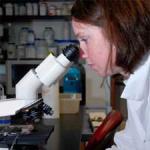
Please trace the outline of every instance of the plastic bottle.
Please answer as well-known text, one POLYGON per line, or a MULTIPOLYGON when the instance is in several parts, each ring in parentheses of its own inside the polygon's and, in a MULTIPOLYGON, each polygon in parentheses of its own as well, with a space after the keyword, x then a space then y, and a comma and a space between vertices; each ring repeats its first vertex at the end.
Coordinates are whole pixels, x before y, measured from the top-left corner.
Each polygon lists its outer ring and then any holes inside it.
POLYGON ((8 58, 12 58, 10 59, 16 58, 16 47, 15 43, 8 43, 7 52, 7 53, 8 58))
POLYGON ((6 3, 5 6, 5 15, 8 16, 12 16, 13 14, 13 5, 10 3, 6 3))
POLYGON ((65 74, 63 82, 64 87, 63 87, 64 89, 62 90, 66 93, 81 93, 81 76, 80 71, 77 67, 73 66, 72 67, 71 66, 66 74, 65 74))
POLYGON ((19 7, 17 3, 15 4, 14 5, 14 15, 17 16, 19 15, 19 7))
POLYGON ((18 59, 23 58, 25 58, 25 45, 23 44, 19 45, 17 47, 17 57, 18 59))
POLYGON ((1 5, 0 7, 0 16, 4 15, 3 14, 3 9, 1 5))
POLYGON ((26 8, 25 4, 20 3, 19 6, 19 15, 22 16, 26 15, 26 8))
POLYGON ((41 2, 39 4, 39 12, 40 16, 46 16, 47 14, 47 3, 41 2))
POLYGON ((31 4, 33 5, 33 15, 36 16, 38 15, 38 4, 36 3, 31 4))
POLYGON ((62 15, 65 15, 63 16, 68 15, 70 14, 70 9, 68 4, 67 3, 63 3, 65 4, 62 4, 62 15))
POLYGON ((34 42, 35 44, 35 34, 33 30, 31 29, 28 30, 27 39, 27 43, 33 44, 34 42))
POLYGON ((52 16, 56 15, 56 6, 54 5, 49 5, 48 8, 48 15, 51 16, 52 16))
POLYGON ((26 58, 35 58, 36 57, 36 53, 35 46, 33 43, 30 43, 26 44, 26 58))
POLYGON ((19 44, 26 44, 27 42, 28 30, 30 29, 27 27, 23 27, 20 29, 19 36, 19 44))
POLYGON ((26 11, 27 16, 29 16, 33 15, 33 8, 32 3, 28 2, 27 4, 26 2, 26 7, 27 13, 26 11))

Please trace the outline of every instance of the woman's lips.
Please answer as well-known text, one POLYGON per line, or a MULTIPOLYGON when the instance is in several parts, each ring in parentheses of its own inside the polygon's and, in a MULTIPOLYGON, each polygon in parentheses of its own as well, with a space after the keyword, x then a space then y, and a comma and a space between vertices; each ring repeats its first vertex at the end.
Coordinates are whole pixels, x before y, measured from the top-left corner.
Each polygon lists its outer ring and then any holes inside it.
POLYGON ((95 65, 93 64, 88 63, 90 64, 88 64, 92 69, 97 70, 95 65))
POLYGON ((88 65, 94 70, 97 71, 97 69, 96 65, 91 62, 92 61, 87 60, 88 65))

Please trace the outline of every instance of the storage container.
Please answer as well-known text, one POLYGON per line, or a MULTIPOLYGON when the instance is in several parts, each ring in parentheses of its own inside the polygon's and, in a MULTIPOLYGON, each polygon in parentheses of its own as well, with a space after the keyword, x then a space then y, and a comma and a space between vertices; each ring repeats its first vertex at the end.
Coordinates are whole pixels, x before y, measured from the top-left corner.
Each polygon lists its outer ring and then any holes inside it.
POLYGON ((10 43, 9 41, 7 48, 7 54, 8 58, 12 59, 16 58, 16 44, 14 43, 10 43))
POLYGON ((36 54, 36 58, 43 59, 48 55, 48 49, 46 41, 43 39, 38 38, 38 39, 35 40, 36 54))
POLYGON ((71 66, 73 67, 70 67, 64 77, 63 82, 63 92, 66 93, 80 93, 82 92, 81 85, 82 84, 81 81, 81 75, 80 71, 77 67, 71 66))
POLYGON ((47 14, 47 3, 43 2, 40 2, 39 5, 39 12, 40 16, 46 16, 47 14))
POLYGON ((19 38, 18 41, 19 39, 19 44, 27 44, 27 39, 29 27, 22 27, 19 32, 19 38))
POLYGON ((5 15, 8 16, 12 16, 13 14, 13 5, 10 3, 6 3, 5 6, 5 15))
POLYGON ((36 52, 35 45, 31 43, 27 43, 26 46, 25 53, 25 57, 28 58, 36 58, 36 52))
POLYGON ((54 43, 55 33, 54 29, 51 27, 45 27, 44 31, 43 32, 43 37, 47 44, 50 45, 53 43, 54 43))
POLYGON ((65 93, 61 93, 60 96, 60 114, 72 114, 79 113, 80 104, 81 98, 81 94, 76 93, 76 94, 65 93))

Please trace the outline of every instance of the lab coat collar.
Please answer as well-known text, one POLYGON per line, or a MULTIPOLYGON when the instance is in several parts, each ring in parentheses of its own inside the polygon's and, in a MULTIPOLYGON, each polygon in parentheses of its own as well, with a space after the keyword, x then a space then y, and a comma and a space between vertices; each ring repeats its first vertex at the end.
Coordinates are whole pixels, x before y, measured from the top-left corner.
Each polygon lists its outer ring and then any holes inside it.
POLYGON ((149 92, 147 91, 150 91, 149 83, 150 81, 150 54, 148 54, 144 56, 143 59, 138 67, 133 74, 131 74, 129 78, 126 80, 125 81, 125 85, 126 85, 123 92, 121 96, 121 98, 124 98, 130 100, 137 100, 137 101, 141 100, 145 98, 149 92))

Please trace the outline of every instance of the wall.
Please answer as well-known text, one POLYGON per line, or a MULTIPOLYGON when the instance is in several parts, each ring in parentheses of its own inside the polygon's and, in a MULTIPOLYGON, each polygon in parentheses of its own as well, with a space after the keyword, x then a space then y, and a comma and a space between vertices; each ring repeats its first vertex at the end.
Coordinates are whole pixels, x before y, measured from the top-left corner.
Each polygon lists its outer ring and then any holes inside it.
MULTIPOLYGON (((98 76, 89 66, 85 65, 84 66, 84 67, 86 71, 86 104, 89 105, 95 105, 100 107, 104 107, 109 105, 110 101, 110 95, 109 88, 106 83, 101 87, 100 86, 103 80, 103 79, 98 76)), ((19 23, 11 24, 11 30, 12 40, 15 40, 16 43, 18 43, 18 37, 20 29, 24 26, 28 26, 32 28, 35 31, 36 35, 37 38, 42 37, 42 33, 45 27, 46 27, 50 26, 54 28, 56 36, 54 37, 57 39, 75 39, 75 38, 69 24, 65 22, 53 20, 53 21, 46 20, 48 21, 35 21, 28 23, 19 23)))
MULTIPOLYGON (((84 67, 86 71, 86 104, 89 105, 93 105, 98 107, 109 107, 110 105, 110 94, 109 79, 108 80, 107 78, 108 82, 106 82, 106 79, 103 85, 101 87, 102 81, 103 83, 103 78, 102 78, 96 74, 97 73, 93 71, 88 65, 84 65, 84 67)), ((108 109, 110 108, 106 108, 108 109)))

